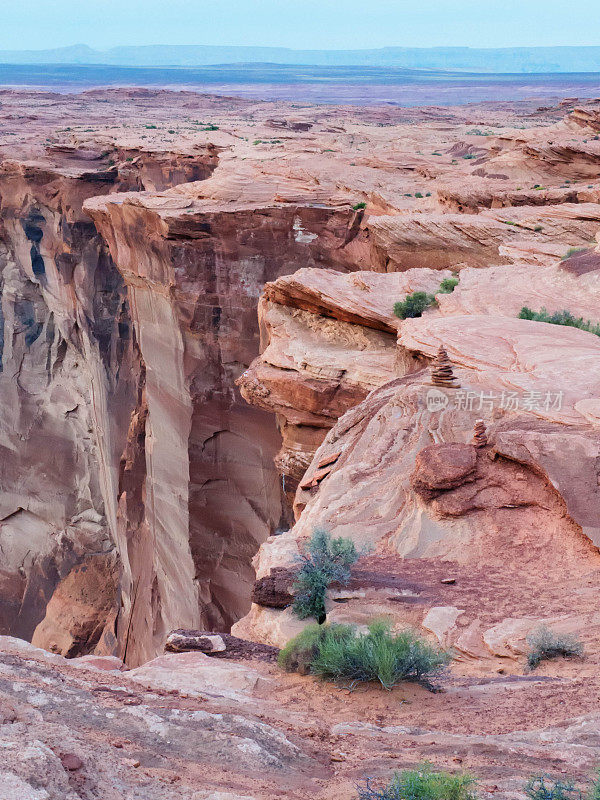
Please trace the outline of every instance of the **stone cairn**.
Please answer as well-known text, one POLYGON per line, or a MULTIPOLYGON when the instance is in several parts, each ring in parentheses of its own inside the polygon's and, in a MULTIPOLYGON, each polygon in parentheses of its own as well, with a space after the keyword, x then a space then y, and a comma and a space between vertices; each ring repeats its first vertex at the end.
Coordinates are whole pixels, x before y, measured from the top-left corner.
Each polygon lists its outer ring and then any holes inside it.
POLYGON ((480 419, 475 422, 473 440, 472 438, 472 443, 475 447, 479 448, 487 446, 488 440, 486 428, 484 421, 480 419))
POLYGON ((443 388, 459 388, 460 384, 457 383, 453 372, 452 364, 444 347, 440 345, 437 355, 432 367, 431 378, 433 385, 443 388))

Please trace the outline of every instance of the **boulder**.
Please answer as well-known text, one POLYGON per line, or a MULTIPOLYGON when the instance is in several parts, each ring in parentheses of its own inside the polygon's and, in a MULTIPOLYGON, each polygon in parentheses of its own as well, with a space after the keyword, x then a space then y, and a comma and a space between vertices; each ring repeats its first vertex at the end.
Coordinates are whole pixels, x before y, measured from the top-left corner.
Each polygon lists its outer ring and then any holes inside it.
POLYGON ((224 652, 227 648, 222 636, 217 634, 198 631, 180 629, 171 632, 167 637, 165 644, 165 651, 170 652, 180 652, 197 650, 206 654, 224 652))

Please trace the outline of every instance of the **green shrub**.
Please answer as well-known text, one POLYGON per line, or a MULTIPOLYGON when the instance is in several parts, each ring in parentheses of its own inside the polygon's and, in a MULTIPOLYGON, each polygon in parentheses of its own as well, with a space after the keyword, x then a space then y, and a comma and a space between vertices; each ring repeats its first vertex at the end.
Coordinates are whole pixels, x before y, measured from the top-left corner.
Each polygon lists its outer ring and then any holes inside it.
POLYGON ((453 292, 456 287, 459 283, 459 277, 444 278, 440 284, 439 293, 448 294, 453 292))
POLYGON ((593 779, 591 785, 590 790, 588 793, 588 800, 600 800, 600 770, 597 770, 595 779, 593 779))
POLYGON ((524 788, 525 793, 530 800, 582 800, 583 794, 575 788, 572 782, 566 782, 559 780, 553 780, 545 776, 532 777, 527 783, 524 788))
POLYGON ((366 633, 358 632, 354 626, 335 624, 322 626, 314 625, 304 631, 284 648, 280 654, 280 665, 286 669, 308 672, 330 681, 356 683, 379 682, 384 688, 389 689, 404 681, 417 682, 431 690, 435 690, 434 680, 448 663, 449 655, 430 645, 409 629, 396 634, 392 632, 390 623, 384 620, 373 622, 366 633))
POLYGON ((530 647, 527 657, 527 664, 530 669, 535 669, 542 660, 549 660, 558 657, 583 657, 584 649, 582 644, 574 635, 554 633, 545 626, 541 626, 526 639, 530 647))
POLYGON ((584 251, 587 248, 581 247, 570 247, 566 252, 561 258, 563 261, 580 252, 584 251))
POLYGON ((519 314, 519 318, 529 320, 543 322, 558 325, 573 327, 589 332, 600 337, 600 324, 591 322, 582 318, 575 318, 570 312, 565 310, 551 314, 543 307, 540 312, 535 312, 531 309, 525 306, 521 310, 519 314))
POLYGON ((311 624, 305 628, 302 632, 286 644, 278 655, 278 665, 288 672, 297 672, 304 675, 311 673, 312 663, 316 657, 321 642, 331 628, 327 625, 311 624))
POLYGON ((357 203, 352 207, 354 211, 357 211, 365 209, 367 207, 367 203, 363 201, 362 201, 358 203, 357 203))
POLYGON ((359 788, 358 794, 359 800, 475 800, 476 796, 474 790, 475 778, 468 774, 453 774, 445 771, 434 772, 430 764, 424 764, 414 770, 405 770, 399 773, 395 773, 391 781, 387 786, 377 789, 367 779, 366 786, 359 788))
POLYGON ((394 314, 401 319, 413 318, 420 317, 427 308, 435 304, 435 296, 422 291, 418 291, 406 296, 405 300, 394 304, 394 314))
POLYGON ((293 610, 300 619, 313 617, 321 623, 325 618, 325 595, 330 584, 336 581, 345 584, 350 576, 350 567, 359 557, 354 543, 349 539, 343 537, 332 539, 329 533, 323 530, 316 529, 300 558, 302 565, 293 587, 294 599, 293 610))

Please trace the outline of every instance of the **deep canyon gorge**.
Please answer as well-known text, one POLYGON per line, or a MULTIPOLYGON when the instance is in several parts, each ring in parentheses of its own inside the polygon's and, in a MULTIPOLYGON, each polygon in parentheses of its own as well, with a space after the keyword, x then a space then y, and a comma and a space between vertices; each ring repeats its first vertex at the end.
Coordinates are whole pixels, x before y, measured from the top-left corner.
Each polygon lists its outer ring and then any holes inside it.
POLYGON ((592 332, 518 317, 523 305, 597 322, 600 267, 600 101, 485 103, 453 108, 342 107, 266 102, 148 89, 95 89, 77 94, 0 90, 0 636, 0 701, 10 680, 47 692, 42 702, 0 703, 0 711, 28 742, 33 723, 43 728, 39 775, 10 762, 18 781, 53 788, 48 797, 170 798, 351 798, 367 762, 374 774, 421 757, 483 771, 486 796, 513 797, 520 779, 546 764, 581 775, 598 761, 600 630, 595 602, 600 582, 600 339, 592 332), (290 610, 301 545, 320 527, 354 540, 361 555, 348 586, 330 591, 327 620, 362 625, 381 615, 419 630, 455 655, 448 691, 425 698, 416 687, 387 695, 341 693, 305 677, 277 673, 273 654, 305 626, 290 610), (541 622, 578 635, 585 642, 586 661, 545 666, 538 677, 522 674, 527 635, 541 622), (223 634, 232 654, 163 653, 168 635, 177 628, 223 634), (432 396, 431 369, 445 346, 460 386, 432 396), (423 316, 400 320, 392 307, 414 291, 437 296, 423 316), (82 765, 57 767, 55 742, 63 737, 82 765), (83 730, 76 709, 92 699, 97 719, 83 730), (122 749, 130 749, 121 788, 110 794, 122 749), (99 774, 85 772, 96 747, 105 754, 99 774), (484 420, 482 441, 472 441, 476 420, 484 420), (454 278, 454 291, 440 292, 441 281, 454 278))

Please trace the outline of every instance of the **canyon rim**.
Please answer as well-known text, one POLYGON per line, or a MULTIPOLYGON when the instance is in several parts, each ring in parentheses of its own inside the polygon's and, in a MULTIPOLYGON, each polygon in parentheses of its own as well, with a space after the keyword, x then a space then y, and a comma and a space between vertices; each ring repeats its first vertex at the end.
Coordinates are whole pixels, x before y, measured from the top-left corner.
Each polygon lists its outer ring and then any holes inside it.
POLYGON ((600 583, 600 99, 585 96, 428 106, 317 104, 148 87, 98 87, 77 92, 0 88, 0 744, 0 800, 138 800, 271 800, 277 798, 355 799, 368 778, 381 787, 397 772, 429 761, 439 770, 476 774, 479 797, 521 798, 528 778, 543 774, 584 787, 600 762, 600 619, 596 606, 600 583), (314 621, 297 614, 298 579, 308 544, 319 529, 352 542, 358 554, 346 581, 331 581, 323 597, 325 629, 350 624, 361 636, 376 619, 450 654, 439 692, 402 681, 388 692, 374 684, 330 683, 279 667, 277 653, 314 621), (543 629, 582 646, 575 656, 528 664, 532 638, 543 629), (425 304, 417 313, 402 313, 417 297, 425 304))

